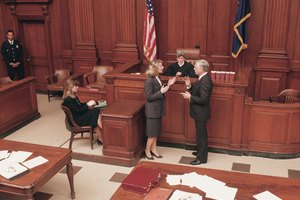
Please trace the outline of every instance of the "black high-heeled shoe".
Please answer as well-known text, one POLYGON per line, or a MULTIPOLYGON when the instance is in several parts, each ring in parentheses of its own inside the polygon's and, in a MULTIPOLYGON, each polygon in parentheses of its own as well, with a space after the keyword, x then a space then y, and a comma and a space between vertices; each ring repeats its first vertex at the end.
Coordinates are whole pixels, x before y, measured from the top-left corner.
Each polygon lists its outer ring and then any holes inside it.
POLYGON ((157 158, 163 158, 163 156, 154 154, 152 151, 150 151, 151 155, 157 158))
POLYGON ((103 142, 101 140, 97 139, 96 141, 98 145, 103 145, 103 142))
POLYGON ((147 156, 146 152, 144 152, 144 158, 147 158, 149 160, 154 160, 154 158, 152 156, 150 157, 147 156))

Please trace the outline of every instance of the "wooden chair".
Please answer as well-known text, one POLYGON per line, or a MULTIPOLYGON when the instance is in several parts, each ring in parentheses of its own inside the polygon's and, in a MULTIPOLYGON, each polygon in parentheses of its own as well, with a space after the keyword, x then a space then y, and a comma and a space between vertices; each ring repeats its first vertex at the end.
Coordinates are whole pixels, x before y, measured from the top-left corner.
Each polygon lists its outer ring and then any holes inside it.
POLYGON ((83 75, 84 79, 84 86, 88 88, 95 88, 99 90, 104 90, 105 84, 105 77, 104 79, 103 75, 113 70, 113 66, 106 66, 103 65, 99 66, 94 66, 92 72, 88 73, 83 75))
POLYGON ((0 77, 0 85, 7 85, 13 83, 13 81, 8 77, 0 77))
POLYGON ((55 96, 58 92, 62 93, 63 92, 65 83, 68 78, 70 78, 71 74, 70 70, 64 69, 56 69, 54 73, 46 77, 46 78, 48 82, 47 88, 48 94, 48 100, 50 103, 50 98, 55 96))
POLYGON ((74 139, 87 139, 83 137, 83 133, 86 132, 90 134, 90 137, 89 137, 91 145, 91 149, 93 149, 93 141, 94 139, 93 134, 93 130, 92 126, 80 126, 74 121, 72 113, 69 108, 65 106, 61 106, 61 107, 65 114, 66 115, 65 120, 66 127, 71 133, 71 135, 69 144, 69 148, 71 151, 72 147, 72 144, 74 139), (81 133, 81 137, 80 138, 76 138, 74 137, 78 134, 81 133))
POLYGON ((293 103, 300 102, 300 90, 292 89, 286 89, 284 90, 277 95, 269 98, 269 101, 272 102, 287 103, 293 103))

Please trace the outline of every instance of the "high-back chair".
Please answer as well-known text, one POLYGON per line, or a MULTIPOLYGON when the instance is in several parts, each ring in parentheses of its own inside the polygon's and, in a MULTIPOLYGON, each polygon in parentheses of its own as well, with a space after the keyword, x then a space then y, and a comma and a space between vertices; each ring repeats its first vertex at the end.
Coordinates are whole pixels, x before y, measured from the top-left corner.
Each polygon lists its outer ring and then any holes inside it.
POLYGON ((175 51, 178 52, 183 52, 184 54, 185 59, 188 63, 189 62, 194 65, 195 61, 199 59, 200 55, 200 49, 192 48, 179 48, 175 51))
POLYGON ((93 134, 93 130, 92 126, 80 126, 74 121, 72 113, 69 108, 65 106, 61 106, 61 107, 64 112, 66 116, 65 119, 66 127, 71 133, 71 135, 69 145, 69 149, 72 149, 72 144, 74 139, 87 139, 83 137, 83 133, 86 132, 90 134, 90 137, 91 149, 93 149, 93 139, 94 141, 93 134), (76 138, 74 137, 78 134, 81 133, 81 137, 80 138, 76 138))
POLYGON ((67 79, 70 78, 71 74, 71 71, 67 69, 56 69, 54 73, 46 77, 46 78, 48 82, 47 88, 48 94, 48 100, 50 103, 50 98, 54 96, 57 92, 61 92, 62 93, 64 89, 64 85, 65 85, 67 79))
POLYGON ((292 89, 286 89, 284 90, 277 95, 269 98, 270 103, 271 102, 276 101, 274 102, 285 103, 293 103, 300 102, 300 90, 292 89))
POLYGON ((105 85, 105 77, 104 79, 103 75, 113 70, 113 66, 107 66, 102 65, 98 66, 94 66, 92 72, 85 74, 84 74, 83 78, 84 77, 85 84, 84 86, 88 88, 95 88, 101 90, 103 90, 105 85))

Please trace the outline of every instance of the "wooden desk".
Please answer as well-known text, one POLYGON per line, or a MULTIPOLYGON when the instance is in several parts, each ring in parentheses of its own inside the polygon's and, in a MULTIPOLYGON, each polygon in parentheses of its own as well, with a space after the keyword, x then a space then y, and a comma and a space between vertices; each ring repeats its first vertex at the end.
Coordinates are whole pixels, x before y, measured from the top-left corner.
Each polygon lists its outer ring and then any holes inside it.
MULTIPOLYGON (((300 195, 300 179, 290 179, 286 178, 269 176, 252 174, 235 172, 202 168, 168 164, 152 162, 141 162, 135 167, 146 167, 154 169, 159 169, 162 174, 162 179, 160 183, 159 187, 164 188, 175 190, 177 189, 185 191, 197 193, 201 195, 205 200, 205 193, 195 188, 191 188, 187 186, 170 186, 166 181, 166 174, 182 174, 191 172, 195 172, 199 174, 206 175, 217 179, 226 183, 226 185, 230 187, 234 187, 238 188, 236 199, 242 200, 249 199, 254 199, 252 196, 267 190, 284 200, 298 200, 300 195)), ((111 199, 116 200, 120 199, 133 200, 143 199, 145 195, 137 193, 124 189, 120 186, 116 192, 113 195, 111 199)))
POLYGON ((44 184, 49 180, 56 174, 65 166, 66 166, 71 192, 71 198, 74 199, 75 197, 74 187, 73 180, 73 170, 72 166, 71 159, 72 152, 68 149, 47 146, 25 143, 6 140, 0 140, 0 150, 21 151, 28 151, 33 153, 29 159, 38 156, 42 156, 49 161, 45 163, 32 169, 27 173, 17 178, 10 180, 4 178, 0 175, 0 192, 8 193, 12 194, 25 196, 29 200, 33 200, 33 194, 38 191, 38 188, 44 184))
POLYGON ((5 133, 10 130, 22 124, 40 116, 38 109, 36 93, 35 82, 36 79, 33 77, 27 77, 23 79, 18 81, 14 81, 10 84, 0 86, 0 111, 1 109, 0 116, 0 135, 5 133))

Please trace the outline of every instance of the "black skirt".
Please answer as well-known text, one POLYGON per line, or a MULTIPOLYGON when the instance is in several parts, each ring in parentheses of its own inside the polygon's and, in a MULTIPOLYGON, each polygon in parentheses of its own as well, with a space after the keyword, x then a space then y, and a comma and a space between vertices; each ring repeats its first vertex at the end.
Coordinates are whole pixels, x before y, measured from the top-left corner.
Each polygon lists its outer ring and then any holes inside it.
POLYGON ((162 131, 162 119, 160 118, 147 118, 146 121, 146 133, 147 137, 151 138, 160 136, 162 131))

